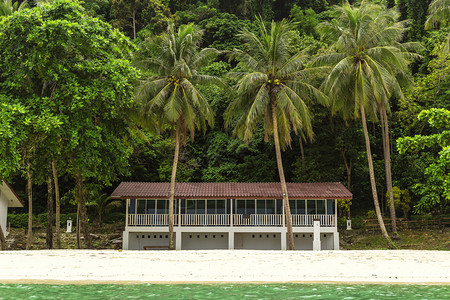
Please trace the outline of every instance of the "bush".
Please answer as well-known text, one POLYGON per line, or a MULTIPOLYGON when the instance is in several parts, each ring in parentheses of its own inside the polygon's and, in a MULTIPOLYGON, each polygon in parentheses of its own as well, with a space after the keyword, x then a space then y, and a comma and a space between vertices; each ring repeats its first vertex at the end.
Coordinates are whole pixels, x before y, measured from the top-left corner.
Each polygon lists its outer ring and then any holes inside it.
MULTIPOLYGON (((8 214, 7 221, 10 223, 11 227, 18 228, 26 228, 28 225, 28 212, 23 214, 8 214)), ((39 225, 45 228, 47 227, 47 213, 43 213, 33 217, 33 225, 39 225)), ((60 226, 64 228, 69 217, 73 220, 73 226, 77 225, 76 224, 76 213, 70 213, 66 214, 60 214, 60 226)), ((53 216, 54 220, 53 224, 55 227, 55 215, 53 216)), ((123 213, 123 219, 126 217, 123 213)))
POLYGON ((108 224, 124 221, 126 217, 126 214, 122 212, 111 212, 113 213, 109 213, 103 216, 103 223, 108 224))
POLYGON ((72 220, 72 224, 75 228, 76 224, 76 220, 77 214, 75 213, 70 213, 66 214, 61 214, 60 219, 60 225, 61 227, 65 227, 69 218, 72 220))
POLYGON ((352 218, 352 228, 355 229, 364 229, 365 227, 365 223, 363 221, 364 218, 359 216, 352 218))
MULTIPOLYGON (((8 214, 7 218, 7 222, 9 222, 11 227, 18 228, 26 228, 28 224, 28 213, 25 213, 21 214, 8 214)), ((35 217, 34 216, 33 221, 35 221, 35 217)))

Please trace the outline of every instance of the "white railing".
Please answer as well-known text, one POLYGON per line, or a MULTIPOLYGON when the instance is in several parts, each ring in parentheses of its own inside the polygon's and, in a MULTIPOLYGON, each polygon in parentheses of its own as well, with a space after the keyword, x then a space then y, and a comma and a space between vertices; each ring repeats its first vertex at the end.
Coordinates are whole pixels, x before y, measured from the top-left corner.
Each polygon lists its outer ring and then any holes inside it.
POLYGON ((291 215, 292 219, 292 223, 293 227, 306 227, 313 226, 313 220, 316 219, 320 219, 320 225, 323 227, 334 227, 335 225, 335 220, 334 215, 328 214, 307 215, 303 214, 294 214, 296 215, 291 215))
POLYGON ((246 215, 240 214, 236 214, 234 215, 233 216, 233 225, 238 226, 281 226, 282 224, 282 215, 278 214, 252 214, 246 215))
MULTIPOLYGON (((129 214, 128 217, 128 225, 131 226, 168 226, 168 214, 129 214)), ((177 223, 177 217, 178 216, 174 215, 174 222, 177 223)))
POLYGON ((226 214, 184 214, 182 215, 181 216, 181 226, 229 226, 230 224, 230 215, 226 214))
MULTIPOLYGON (((230 226, 230 220, 233 219, 233 226, 283 226, 283 215, 279 214, 236 214, 232 215, 226 214, 181 214, 181 226, 230 226)), ((128 226, 168 226, 168 214, 128 214, 128 226)), ((293 227, 306 227, 313 226, 313 219, 320 219, 320 223, 322 227, 336 227, 334 215, 328 214, 309 215, 301 214, 291 214, 293 227)), ((174 214, 174 225, 178 227, 178 215, 174 214)))

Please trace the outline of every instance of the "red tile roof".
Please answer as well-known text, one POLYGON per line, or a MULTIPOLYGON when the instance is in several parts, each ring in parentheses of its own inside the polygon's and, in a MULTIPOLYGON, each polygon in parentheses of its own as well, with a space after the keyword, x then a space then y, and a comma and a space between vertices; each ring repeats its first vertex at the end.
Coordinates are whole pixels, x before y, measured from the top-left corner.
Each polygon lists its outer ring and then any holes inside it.
MULTIPOLYGON (((277 199, 282 198, 281 186, 280 183, 196 183, 176 183, 175 188, 175 198, 190 199, 277 199)), ((352 199, 352 194, 340 183, 336 182, 326 183, 287 183, 288 195, 290 199, 352 199)), ((120 199, 134 198, 143 199, 161 199, 168 198, 170 184, 158 182, 122 182, 112 193, 111 198, 120 199)))

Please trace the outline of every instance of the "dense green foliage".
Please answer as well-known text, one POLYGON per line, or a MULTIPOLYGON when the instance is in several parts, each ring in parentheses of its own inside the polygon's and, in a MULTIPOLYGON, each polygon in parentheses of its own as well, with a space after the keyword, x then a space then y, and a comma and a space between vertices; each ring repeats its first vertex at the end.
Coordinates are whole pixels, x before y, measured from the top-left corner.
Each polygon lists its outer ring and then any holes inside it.
MULTIPOLYGON (((205 125, 214 118, 215 128, 201 126, 206 131, 180 148, 177 181, 278 181, 274 146, 263 141, 272 127, 257 117, 250 127, 252 134, 246 134, 246 144, 233 134, 234 125, 225 129, 224 112, 236 98, 224 85, 206 76, 220 77, 227 86, 235 86, 241 78, 235 76, 249 71, 249 64, 228 53, 235 49, 239 51, 255 50, 242 43, 238 33, 256 34, 259 28, 256 19, 260 17, 270 32, 273 20, 291 19, 293 31, 289 37, 291 54, 302 51, 305 56, 298 65, 298 71, 307 69, 316 56, 333 66, 346 57, 350 67, 357 59, 373 58, 370 69, 361 69, 359 75, 368 75, 360 82, 364 88, 387 81, 385 86, 366 96, 365 106, 376 181, 382 212, 387 213, 385 170, 380 125, 378 119, 379 103, 383 103, 389 115, 390 137, 392 143, 399 138, 420 134, 424 137, 445 134, 447 129, 430 127, 416 117, 423 111, 435 108, 450 109, 450 60, 445 47, 450 31, 448 24, 448 0, 363 1, 363 6, 370 2, 382 3, 397 10, 400 16, 391 15, 392 37, 378 49, 371 44, 361 44, 343 54, 341 50, 352 41, 342 38, 336 42, 331 35, 320 36, 320 23, 336 24, 335 6, 345 3, 340 0, 317 1, 203 0, 97 0, 83 1, 42 1, 41 8, 33 8, 0 17, 0 176, 8 180, 24 199, 26 161, 31 161, 35 184, 35 213, 45 213, 46 188, 44 184, 50 159, 56 158, 61 177, 61 190, 64 213, 74 212, 74 171, 79 170, 86 184, 98 184, 107 195, 116 184, 122 180, 149 181, 170 181, 172 167, 174 126, 182 104, 172 101, 173 106, 162 105, 162 97, 155 97, 155 91, 163 89, 167 100, 183 99, 179 72, 186 72, 184 60, 168 64, 169 58, 156 56, 169 20, 175 33, 193 27, 204 35, 195 42, 198 49, 212 47, 226 52, 210 51, 187 77, 186 90, 206 105, 191 108, 192 115, 208 107, 207 119, 185 120, 185 132, 194 132, 199 124, 205 125), (156 84, 144 93, 153 113, 166 113, 159 132, 138 128, 127 119, 133 104, 133 87, 138 75, 129 61, 144 67, 141 78, 156 84), (422 42, 421 58, 407 55, 411 42, 422 42), (430 14, 434 17, 424 26, 430 14)), ((360 112, 355 96, 348 87, 358 81, 337 81, 341 88, 336 89, 330 69, 323 68, 307 78, 311 86, 310 93, 321 86, 324 78, 329 77, 322 87, 334 97, 334 110, 347 108, 349 120, 305 99, 309 113, 304 115, 311 123, 287 123, 282 135, 286 146, 283 156, 286 181, 342 181, 354 194, 350 213, 364 215, 373 208, 361 122, 350 119, 360 112), (312 140, 301 138, 307 132, 314 132, 312 140)), ((400 205, 398 212, 446 212, 449 208, 444 189, 448 183, 448 167, 439 163, 446 148, 436 145, 404 154, 393 148, 391 154, 394 197, 400 191, 410 196, 409 211, 400 205)), ((262 72, 261 83, 280 75, 262 72)), ((92 221, 97 213, 93 206, 87 208, 92 221)), ((251 85, 245 85, 240 92, 241 97, 251 85)), ((156 129, 150 117, 147 128, 156 129)), ((376 34, 366 37, 376 39, 376 34)), ((117 213, 123 208, 113 208, 117 213)))

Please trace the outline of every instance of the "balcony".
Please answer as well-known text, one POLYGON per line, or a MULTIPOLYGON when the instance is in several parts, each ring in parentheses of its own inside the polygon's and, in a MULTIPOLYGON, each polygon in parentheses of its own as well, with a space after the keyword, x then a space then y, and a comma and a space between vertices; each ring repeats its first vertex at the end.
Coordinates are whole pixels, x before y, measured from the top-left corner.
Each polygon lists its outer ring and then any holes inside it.
MULTIPOLYGON (((279 214, 235 214, 231 215, 227 214, 182 214, 180 215, 174 214, 174 226, 231 226, 274 227, 279 227, 283 226, 283 215, 279 214), (178 223, 181 219, 181 224, 178 223)), ((335 227, 335 215, 329 214, 291 214, 293 228, 294 227, 313 227, 313 219, 320 219, 321 227, 335 227)), ((146 226, 150 227, 163 226, 168 226, 168 214, 129 214, 128 219, 127 226, 146 226)))

